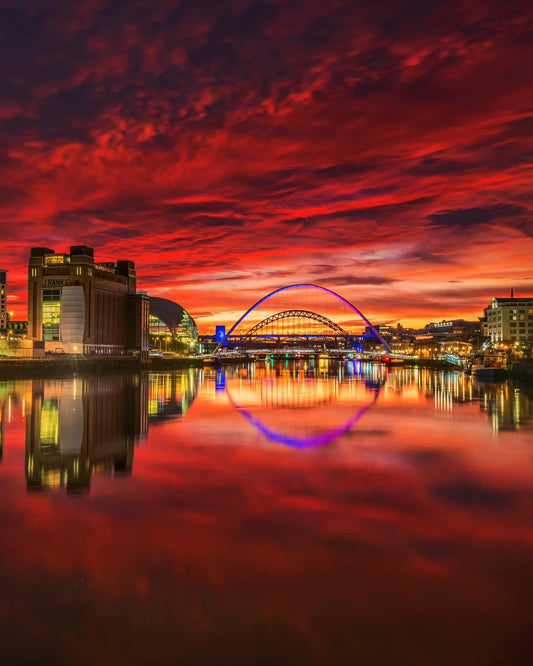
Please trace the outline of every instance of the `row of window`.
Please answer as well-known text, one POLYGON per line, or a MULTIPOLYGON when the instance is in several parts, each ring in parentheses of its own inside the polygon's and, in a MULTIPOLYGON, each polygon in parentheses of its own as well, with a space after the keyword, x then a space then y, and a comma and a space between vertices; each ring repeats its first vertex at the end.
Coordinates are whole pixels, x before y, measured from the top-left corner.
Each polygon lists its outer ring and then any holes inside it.
POLYGON ((61 309, 60 299, 61 295, 61 290, 57 289, 45 289, 43 292, 42 315, 42 332, 44 341, 59 341, 60 337, 59 333, 61 309))

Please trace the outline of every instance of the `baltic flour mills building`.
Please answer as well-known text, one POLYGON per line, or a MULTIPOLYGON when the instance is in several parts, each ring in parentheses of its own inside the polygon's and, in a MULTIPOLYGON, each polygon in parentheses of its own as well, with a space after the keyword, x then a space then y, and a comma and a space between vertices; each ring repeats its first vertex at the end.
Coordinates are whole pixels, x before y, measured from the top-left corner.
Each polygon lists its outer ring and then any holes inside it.
POLYGON ((49 352, 93 355, 98 354, 114 355, 137 354, 143 357, 148 355, 149 335, 149 300, 147 294, 136 291, 136 276, 134 262, 127 260, 95 263, 93 248, 83 245, 71 246, 68 254, 41 247, 32 248, 29 263, 28 290, 28 337, 34 341, 34 349, 49 352))

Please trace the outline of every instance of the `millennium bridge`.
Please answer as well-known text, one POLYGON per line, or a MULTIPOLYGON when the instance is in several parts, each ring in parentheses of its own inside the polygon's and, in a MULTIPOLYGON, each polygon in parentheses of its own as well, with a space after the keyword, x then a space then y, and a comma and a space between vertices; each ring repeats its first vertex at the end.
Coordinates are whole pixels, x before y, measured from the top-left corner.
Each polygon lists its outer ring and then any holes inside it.
MULTIPOLYGON (((273 355, 300 356, 323 354, 342 357, 348 355, 388 362, 410 358, 404 354, 394 353, 375 325, 352 303, 336 292, 321 285, 305 283, 285 285, 269 293, 252 305, 217 341, 216 348, 206 357, 220 359, 241 356, 259 358, 273 355), (290 297, 288 305, 284 300, 280 308, 279 301, 281 295, 290 297), (306 297, 303 304, 299 300, 298 295, 303 293, 306 297)), ((457 365, 462 362, 457 358, 449 356, 448 362, 457 365)))
POLYGON ((326 352, 330 355, 344 355, 348 353, 383 357, 392 355, 391 349, 378 330, 358 308, 339 294, 323 286, 304 283, 286 285, 271 292, 252 305, 230 328, 219 341, 211 356, 217 357, 239 355, 252 355, 256 357, 265 354, 305 355, 326 352), (335 309, 337 319, 355 315, 357 324, 365 327, 364 332, 355 332, 351 320, 349 328, 341 322, 335 321, 329 312, 325 314, 309 307, 295 306, 293 298, 292 306, 271 312, 257 322, 258 314, 273 306, 277 296, 291 292, 292 296, 296 290, 317 293, 330 301, 327 305, 327 310, 335 309), (367 350, 369 338, 373 338, 379 349, 367 350))

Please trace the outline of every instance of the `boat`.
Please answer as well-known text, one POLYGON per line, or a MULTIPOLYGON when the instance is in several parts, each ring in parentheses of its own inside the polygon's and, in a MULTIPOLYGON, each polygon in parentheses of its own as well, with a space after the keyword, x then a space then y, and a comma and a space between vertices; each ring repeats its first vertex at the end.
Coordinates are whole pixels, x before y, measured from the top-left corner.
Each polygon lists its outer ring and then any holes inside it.
POLYGON ((488 380, 492 381, 495 380, 504 379, 507 375, 507 370, 504 368, 497 368, 488 366, 481 364, 473 364, 471 367, 471 376, 479 380, 488 380))
POLYGON ((483 357, 473 362, 466 370, 472 377, 479 380, 492 381, 505 379, 507 376, 507 357, 500 353, 486 353, 483 357))

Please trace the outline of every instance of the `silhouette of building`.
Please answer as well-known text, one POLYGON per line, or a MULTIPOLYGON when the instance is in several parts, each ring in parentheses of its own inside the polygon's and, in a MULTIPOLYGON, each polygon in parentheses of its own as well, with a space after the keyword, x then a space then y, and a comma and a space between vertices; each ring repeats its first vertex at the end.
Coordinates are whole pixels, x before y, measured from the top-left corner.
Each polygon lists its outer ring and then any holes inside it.
POLYGON ((29 263, 28 296, 28 337, 34 341, 34 346, 43 348, 45 352, 61 352, 77 354, 115 354, 136 353, 147 357, 149 344, 149 311, 148 296, 143 292, 137 292, 134 262, 128 260, 95 263, 93 249, 83 245, 71 246, 69 254, 57 253, 50 249, 40 247, 32 248, 29 263))

